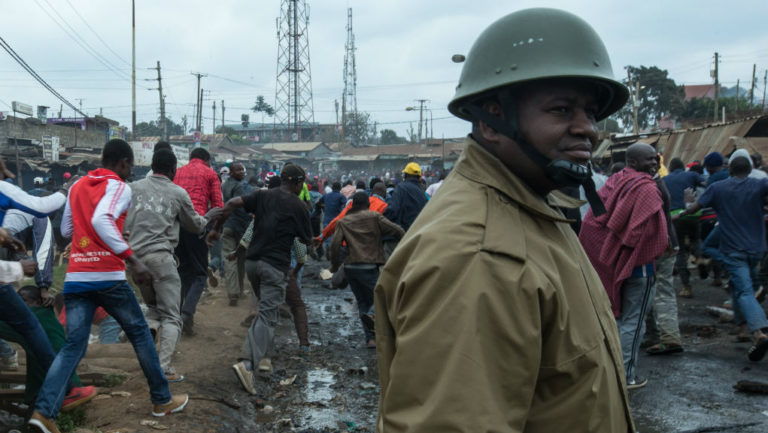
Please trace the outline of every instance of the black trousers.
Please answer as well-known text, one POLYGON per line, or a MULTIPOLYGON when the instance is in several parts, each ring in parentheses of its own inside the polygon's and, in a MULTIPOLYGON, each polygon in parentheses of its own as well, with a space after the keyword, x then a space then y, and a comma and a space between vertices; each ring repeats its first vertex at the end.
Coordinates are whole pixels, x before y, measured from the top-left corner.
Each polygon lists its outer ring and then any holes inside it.
POLYGON ((208 256, 208 247, 205 242, 205 238, 181 228, 180 230, 179 243, 176 249, 175 253, 179 260, 179 266, 178 270, 181 281, 182 315, 185 321, 193 317, 196 310, 196 306, 205 287, 207 278, 208 256))

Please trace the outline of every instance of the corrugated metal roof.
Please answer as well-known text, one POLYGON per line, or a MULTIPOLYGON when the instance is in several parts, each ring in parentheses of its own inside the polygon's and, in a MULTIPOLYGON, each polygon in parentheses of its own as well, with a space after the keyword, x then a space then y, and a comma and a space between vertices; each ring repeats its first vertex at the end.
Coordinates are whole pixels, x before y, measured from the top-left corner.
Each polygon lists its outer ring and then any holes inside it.
POLYGON ((350 162, 359 161, 373 161, 377 159, 379 155, 378 154, 375 154, 371 155, 349 155, 341 156, 336 160, 341 161, 346 161, 350 162))
POLYGON ((715 151, 728 155, 738 148, 746 147, 748 142, 757 151, 768 152, 768 146, 764 145, 764 140, 755 140, 754 134, 764 132, 755 130, 756 123, 765 124, 768 120, 768 116, 741 119, 723 124, 710 125, 683 130, 633 136, 615 137, 610 140, 604 140, 593 153, 594 158, 609 158, 613 152, 623 152, 628 145, 641 141, 653 145, 664 157, 666 162, 676 157, 681 158, 685 163, 703 159, 708 153, 715 151), (749 141, 740 142, 749 132, 750 134, 749 141))
POLYGON ((266 144, 261 148, 266 149, 270 149, 277 150, 283 152, 309 152, 315 149, 319 146, 323 144, 322 142, 285 142, 283 143, 270 143, 266 144))
POLYGON ((744 137, 759 118, 751 118, 729 123, 667 133, 661 135, 656 147, 663 154, 666 161, 676 157, 680 158, 685 162, 691 162, 695 160, 702 160, 710 152, 717 151, 725 155, 735 150, 734 141, 730 137, 744 137))

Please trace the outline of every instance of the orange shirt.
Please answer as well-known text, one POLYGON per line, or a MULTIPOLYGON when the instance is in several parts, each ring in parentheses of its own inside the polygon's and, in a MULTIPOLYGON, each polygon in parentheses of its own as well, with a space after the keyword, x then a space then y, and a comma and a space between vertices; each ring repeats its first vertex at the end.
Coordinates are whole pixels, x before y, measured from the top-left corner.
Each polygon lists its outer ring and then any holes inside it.
MULTIPOLYGON (((329 238, 334 234, 337 222, 345 216, 353 201, 350 200, 345 207, 323 230, 322 234, 319 238, 320 242, 329 238)), ((387 206, 386 202, 377 196, 373 195, 369 197, 369 210, 372 211, 383 214, 387 206)))

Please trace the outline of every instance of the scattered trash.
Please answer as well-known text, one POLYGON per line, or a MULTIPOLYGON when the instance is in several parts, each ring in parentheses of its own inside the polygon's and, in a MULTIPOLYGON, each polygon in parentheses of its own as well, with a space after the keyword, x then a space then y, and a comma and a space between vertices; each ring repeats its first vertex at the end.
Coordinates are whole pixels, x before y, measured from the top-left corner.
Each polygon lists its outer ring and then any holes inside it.
POLYGON ((729 322, 733 320, 734 316, 734 312, 728 309, 714 306, 706 306, 706 311, 710 314, 714 316, 719 317, 722 322, 729 322))
POLYGON ((264 413, 271 413, 275 410, 274 409, 273 407, 269 405, 265 405, 262 410, 263 410, 264 413))
POLYGON ((145 419, 140 421, 140 425, 145 426, 147 426, 157 430, 165 430, 169 429, 169 427, 159 423, 158 421, 145 419))
POLYGON ((365 390, 371 389, 375 389, 377 386, 378 385, 368 382, 364 382, 360 384, 360 387, 365 390))
POLYGON ((109 394, 111 394, 111 396, 130 397, 131 395, 131 393, 126 391, 113 391, 109 394))
POLYGON ((293 423, 291 419, 289 418, 285 418, 277 421, 277 424, 280 426, 284 426, 289 427, 289 428, 293 426, 293 423))
POLYGON ((111 395, 107 394, 100 394, 96 396, 93 400, 98 400, 111 399, 112 397, 111 395))
POLYGON ((360 375, 364 376, 367 375, 368 371, 368 367, 364 366, 363 367, 353 368, 351 368, 347 370, 349 374, 356 375, 360 375))
POLYGON ((763 411, 762 413, 763 415, 768 416, 768 411, 763 411))
POLYGON ((321 279, 324 280, 329 280, 333 277, 333 273, 328 269, 323 269, 319 274, 321 279))
POLYGON ((282 380, 279 382, 281 386, 288 386, 293 384, 297 377, 297 375, 293 375, 292 377, 282 380))

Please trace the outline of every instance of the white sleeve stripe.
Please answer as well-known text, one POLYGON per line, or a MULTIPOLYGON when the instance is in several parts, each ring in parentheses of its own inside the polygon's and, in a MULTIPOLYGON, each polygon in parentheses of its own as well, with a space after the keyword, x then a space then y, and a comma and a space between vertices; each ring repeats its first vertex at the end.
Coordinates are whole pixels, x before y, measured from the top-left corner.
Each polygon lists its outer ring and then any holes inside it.
POLYGON ((114 195, 110 204, 108 212, 112 215, 115 216, 115 208, 124 190, 125 185, 124 183, 120 183, 117 190, 114 195))

